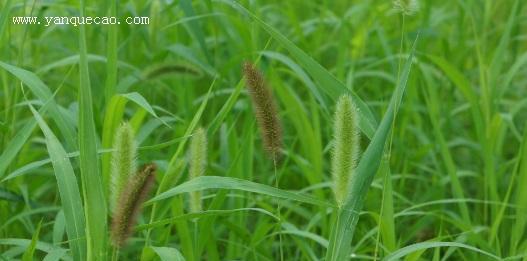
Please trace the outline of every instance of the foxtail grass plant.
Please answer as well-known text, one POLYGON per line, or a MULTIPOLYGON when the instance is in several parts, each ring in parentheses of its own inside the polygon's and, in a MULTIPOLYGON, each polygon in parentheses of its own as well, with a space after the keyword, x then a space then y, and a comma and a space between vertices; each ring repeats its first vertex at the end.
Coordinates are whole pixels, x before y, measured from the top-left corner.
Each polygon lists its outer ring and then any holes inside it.
POLYGON ((261 72, 250 62, 245 62, 243 65, 243 71, 247 85, 252 101, 263 142, 263 146, 267 153, 271 156, 273 160, 278 160, 280 157, 279 153, 283 145, 282 134, 282 127, 278 112, 276 103, 271 90, 267 84, 261 72))
POLYGON ((111 211, 115 210, 119 195, 121 194, 127 181, 137 170, 136 168, 137 148, 134 137, 133 130, 130 124, 124 121, 119 127, 116 132, 114 139, 114 143, 111 161, 111 170, 110 174, 111 178, 110 189, 110 207, 111 211))
POLYGON ((155 174, 158 167, 154 164, 147 164, 138 172, 127 180, 126 184, 119 195, 118 200, 115 206, 111 229, 111 241, 114 247, 118 249, 123 247, 129 237, 132 233, 137 218, 140 213, 143 202, 145 201, 155 181, 155 174))
MULTIPOLYGON (((189 179, 191 180, 197 178, 201 176, 205 173, 206 162, 207 158, 207 141, 206 134, 203 128, 199 128, 195 133, 192 138, 190 146, 190 155, 189 179)), ((193 212, 198 212, 202 210, 201 193, 200 191, 195 191, 190 194, 190 210, 193 212)))
MULTIPOLYGON (((280 159, 280 151, 283 145, 282 126, 278 113, 278 109, 271 90, 267 84, 261 72, 250 62, 245 62, 243 66, 243 71, 249 92, 253 102, 253 105, 263 141, 264 150, 271 156, 273 162, 275 178, 275 184, 278 189, 279 183, 279 179, 277 173, 277 163, 280 159)), ((280 246, 280 260, 283 260, 282 239, 282 235, 278 233, 280 246)), ((277 207, 277 213, 280 219, 281 219, 280 203, 277 207)), ((281 223, 280 221, 278 226, 279 228, 281 223)))
POLYGON ((358 126, 358 115, 356 107, 352 100, 351 96, 347 95, 342 95, 338 101, 334 117, 334 140, 332 158, 331 162, 332 166, 332 174, 334 185, 334 192, 336 201, 338 206, 342 207, 346 198, 349 193, 349 188, 359 153, 360 147, 360 132, 358 126))

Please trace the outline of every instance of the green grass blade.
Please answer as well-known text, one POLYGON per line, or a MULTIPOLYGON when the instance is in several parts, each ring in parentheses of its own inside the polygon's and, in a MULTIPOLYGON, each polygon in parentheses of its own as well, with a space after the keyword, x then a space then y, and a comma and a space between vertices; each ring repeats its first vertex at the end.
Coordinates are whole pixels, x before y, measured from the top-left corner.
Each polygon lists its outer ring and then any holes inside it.
POLYGON ((34 233, 30 244, 24 253, 22 259, 22 261, 32 261, 36 247, 36 245, 38 241, 41 228, 42 224, 42 220, 39 221, 41 222, 39 222, 35 232, 34 233))
POLYGON ((454 247, 467 249, 484 255, 491 258, 495 260, 502 260, 501 258, 491 253, 482 250, 472 246, 456 242, 421 242, 399 249, 391 254, 389 256, 385 257, 384 261, 398 260, 403 257, 407 256, 407 255, 418 251, 432 248, 447 247, 454 247))
POLYGON ((427 55, 428 59, 434 63, 438 68, 440 68, 451 81, 459 90, 463 95, 471 107, 471 109, 476 131, 476 132, 480 138, 482 134, 483 121, 481 109, 479 103, 479 99, 478 95, 472 86, 469 80, 457 69, 450 63, 442 57, 427 55))
POLYGON ((380 235, 382 236, 382 241, 388 252, 392 252, 396 249, 397 245, 396 233, 395 231, 394 204, 392 182, 392 175, 391 171, 389 167, 389 161, 385 158, 382 162, 379 171, 384 177, 384 185, 382 203, 382 210, 381 214, 379 218, 380 235))
MULTIPOLYGON (((188 21, 189 32, 194 39, 198 42, 200 47, 202 51, 209 63, 212 61, 207 48, 207 43, 206 45, 204 34, 200 26, 199 20, 192 19, 188 21)), ((180 3, 181 8, 187 17, 188 18, 194 17, 196 15, 191 0, 181 0, 180 3)))
MULTIPOLYGON (((498 76, 500 76, 503 65, 503 61, 506 56, 505 54, 509 45, 511 41, 511 35, 512 31, 517 19, 517 15, 519 8, 519 1, 515 0, 512 6, 509 17, 504 32, 503 32, 497 47, 495 49, 489 69, 490 83, 491 88, 493 88, 493 91, 497 91, 500 86, 496 86, 499 80, 498 76)), ((493 95, 491 98, 495 98, 493 95)))
POLYGON ((235 213, 246 212, 257 212, 264 215, 268 216, 276 220, 280 219, 276 215, 264 209, 258 208, 237 208, 239 209, 221 210, 217 210, 211 209, 204 211, 184 214, 166 219, 161 220, 151 223, 137 226, 135 230, 142 230, 166 225, 171 224, 177 221, 186 220, 193 220, 197 218, 202 218, 218 216, 227 216, 235 213))
MULTIPOLYGON (((27 239, 11 238, 1 238, 0 241, 0 245, 9 245, 20 246, 26 248, 30 246, 31 242, 32 241, 27 239)), ((36 249, 47 253, 51 253, 57 251, 66 251, 66 249, 60 248, 44 242, 38 241, 36 244, 36 249)), ((71 260, 71 258, 64 257, 63 260, 71 260)))
POLYGON ((185 261, 185 259, 183 256, 177 249, 168 247, 151 247, 152 250, 158 255, 161 260, 162 261, 185 261))
MULTIPOLYGON (((187 139, 183 139, 176 151, 169 162, 168 168, 166 174, 164 175, 156 192, 156 196, 161 192, 166 190, 170 183, 168 182, 173 182, 173 178, 175 174, 174 171, 176 167, 176 163, 184 149, 187 139)), ((207 105, 212 91, 215 83, 215 79, 211 84, 211 85, 206 95, 205 101, 201 104, 194 116, 192 120, 186 130, 184 136, 191 136, 191 135, 198 124, 199 120, 200 120, 204 110, 207 105)))
MULTIPOLYGON (((103 148, 111 148, 113 145, 113 140, 116 131, 118 127, 121 123, 123 118, 125 107, 128 100, 120 95, 114 95, 109 101, 107 106, 104 118, 102 134, 102 144, 101 144, 103 148)), ((102 161, 102 169, 103 181, 106 188, 109 188, 110 180, 109 176, 111 155, 110 152, 102 155, 101 159, 102 161)), ((109 195, 107 190, 105 195, 109 195)))
MULTIPOLYGON (((0 14, 0 39, 2 38, 4 30, 5 30, 6 26, 7 22, 8 24, 9 13, 11 10, 11 5, 12 1, 11 0, 7 0, 2 8, 3 9, 1 13, 0 14)), ((2 47, 1 43, 4 43, 2 42, 4 41, 0 42, 0 47, 2 47)))
POLYGON ((65 139, 68 149, 72 149, 76 148, 75 130, 74 127, 68 124, 63 114, 60 110, 58 106, 53 99, 53 95, 49 88, 33 73, 29 71, 23 69, 0 61, 0 67, 1 67, 16 77, 30 89, 35 95, 39 99, 44 103, 49 103, 48 107, 49 112, 52 118, 55 122, 60 130, 62 135, 65 139))
MULTIPOLYGON (((425 83, 425 89, 427 94, 425 98, 425 102, 428 110, 429 116, 431 120, 433 132, 436 139, 437 144, 439 144, 440 152, 447 172, 451 181, 452 191, 453 195, 457 198, 465 198, 462 186, 457 173, 457 169, 456 165, 445 138, 440 128, 439 120, 441 116, 439 101, 435 99, 438 95, 435 89, 437 88, 431 78, 431 73, 425 65, 420 66, 425 83)), ((459 207, 463 218, 466 224, 470 225, 471 221, 468 208, 465 202, 460 202, 459 207)))
MULTIPOLYGON (((515 203, 519 208, 515 210, 514 217, 515 215, 515 221, 513 226, 512 237, 511 236, 512 241, 511 248, 517 248, 522 242, 527 242, 525 234, 525 229, 527 226, 527 216, 525 215, 526 211, 525 207, 527 206, 527 189, 525 189, 525 184, 527 184, 527 127, 524 132, 521 152, 519 155, 520 166, 518 176, 518 180, 516 188, 516 192, 515 203)), ((515 253, 519 253, 522 251, 519 249, 513 249, 515 253)))
MULTIPOLYGON (((116 130, 123 120, 124 111, 128 101, 132 101, 166 126, 170 127, 167 122, 157 115, 153 108, 143 96, 135 91, 131 93, 121 94, 114 95, 110 100, 107 106, 103 124, 102 143, 102 148, 111 148, 113 144, 113 138, 116 130)), ((102 154, 102 170, 104 185, 109 183, 110 154, 102 154)))
MULTIPOLYGON (((117 85, 117 80, 118 68, 117 64, 118 54, 118 25, 109 25, 108 29, 107 48, 107 52, 106 56, 107 60, 106 69, 105 96, 105 102, 109 102, 112 97, 115 93, 117 85)), ((110 9, 109 14, 111 16, 117 17, 118 0, 111 0, 113 1, 108 1, 110 5, 110 9)))
POLYGON ((347 259, 351 253, 351 243, 360 212, 367 193, 379 166, 381 162, 386 141, 404 94, 414 55, 417 41, 416 39, 402 72, 400 80, 393 94, 388 108, 374 136, 362 157, 351 179, 353 180, 350 187, 350 192, 342 209, 338 210, 336 222, 332 229, 326 260, 338 261, 347 259))
POLYGON ((205 176, 196 178, 163 192, 146 203, 149 204, 165 199, 173 197, 179 194, 205 190, 206 189, 225 189, 246 191, 270 196, 280 198, 288 199, 310 204, 327 207, 332 207, 333 205, 323 200, 321 200, 305 194, 278 189, 274 187, 245 180, 234 178, 214 176, 205 176))
MULTIPOLYGON (((105 253, 107 234, 107 208, 99 165, 99 161, 97 153, 97 137, 94 120, 93 108, 93 104, 87 57, 86 36, 84 25, 80 25, 79 32, 80 60, 79 61, 80 81, 78 94, 79 112, 78 116, 79 126, 79 153, 81 178, 85 205, 87 246, 87 260, 105 260, 105 253)), ((84 15, 85 2, 81 0, 80 5, 80 15, 84 15)))
MULTIPOLYGON (((66 229, 68 237, 70 241, 70 247, 75 260, 86 260, 85 230, 85 220, 83 214, 83 207, 80 194, 72 165, 68 159, 66 152, 56 137, 37 111, 30 105, 30 108, 45 137, 47 148, 52 162, 61 200, 66 222, 66 229)), ((39 248, 37 243, 37 250, 39 248)))
POLYGON ((214 77, 218 74, 214 67, 213 67, 206 62, 201 59, 196 55, 194 50, 181 44, 174 44, 176 45, 169 46, 167 49, 175 54, 180 56, 197 66, 204 70, 209 76, 214 77))
POLYGON ((229 113, 232 109, 236 102, 239 96, 244 88, 244 81, 239 81, 234 90, 213 120, 208 130, 208 134, 211 135, 213 134, 219 129, 225 118, 229 113))
POLYGON ((5 172, 18 153, 22 148, 26 142, 37 125, 36 121, 31 120, 23 126, 17 133, 14 137, 8 144, 0 156, 0 177, 3 177, 5 174, 5 172))
POLYGON ((292 71, 294 71, 298 78, 302 80, 308 89, 308 90, 312 92, 314 96, 320 104, 322 108, 326 111, 328 110, 326 102, 320 93, 315 84, 302 68, 296 63, 288 57, 280 53, 271 51, 262 51, 261 54, 269 58, 279 61, 284 64, 288 66, 292 71))
POLYGON ((154 117, 159 120, 165 125, 170 128, 170 124, 169 126, 164 120, 159 117, 158 116, 152 107, 144 97, 140 94, 136 92, 132 92, 132 93, 121 94, 122 96, 135 103, 144 109, 150 114, 154 117))
POLYGON ((24 200, 22 196, 4 188, 0 187, 0 199, 3 200, 15 202, 23 202, 24 200))

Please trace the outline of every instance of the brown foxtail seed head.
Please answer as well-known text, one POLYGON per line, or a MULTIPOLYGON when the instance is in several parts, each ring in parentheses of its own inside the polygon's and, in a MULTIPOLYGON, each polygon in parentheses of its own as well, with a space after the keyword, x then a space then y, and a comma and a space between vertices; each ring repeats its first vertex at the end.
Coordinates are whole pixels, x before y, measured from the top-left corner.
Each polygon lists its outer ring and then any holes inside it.
POLYGON ((133 228, 140 213, 143 202, 145 201, 155 181, 155 174, 158 167, 154 164, 147 164, 136 174, 130 177, 126 185, 120 195, 116 206, 116 210, 112 220, 111 233, 111 239, 112 243, 115 247, 120 248, 124 246, 127 240, 133 232, 133 228))
POLYGON ((283 145, 282 134, 282 127, 278 113, 277 107, 271 90, 267 85, 260 71, 259 71, 249 62, 245 62, 243 65, 243 71, 246 81, 249 93, 251 97, 256 116, 263 142, 263 146, 267 153, 275 160, 279 160, 280 155, 280 151, 283 145))

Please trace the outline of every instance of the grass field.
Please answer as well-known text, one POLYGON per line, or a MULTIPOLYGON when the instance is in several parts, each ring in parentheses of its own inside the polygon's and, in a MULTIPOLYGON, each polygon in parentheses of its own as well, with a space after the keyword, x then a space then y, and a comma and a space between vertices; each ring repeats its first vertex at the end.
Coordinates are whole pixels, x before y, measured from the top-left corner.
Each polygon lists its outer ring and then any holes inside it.
POLYGON ((0 260, 338 260, 527 260, 527 3, 523 0, 394 0, 287 0, 119 0, 0 0, 0 260), (121 23, 112 25, 94 24, 77 25, 73 17, 117 17, 121 23), (41 24, 20 24, 15 18, 36 16, 41 24), (71 24, 53 24, 51 17, 66 17, 71 24))

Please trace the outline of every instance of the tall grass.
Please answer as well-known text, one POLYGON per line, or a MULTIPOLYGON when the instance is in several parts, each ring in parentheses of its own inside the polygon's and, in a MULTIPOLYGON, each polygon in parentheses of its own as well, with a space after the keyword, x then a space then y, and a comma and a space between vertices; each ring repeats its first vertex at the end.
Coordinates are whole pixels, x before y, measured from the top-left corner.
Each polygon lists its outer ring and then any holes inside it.
POLYGON ((40 1, 0 0, 0 260, 435 260, 527 260, 527 224, 525 187, 527 180, 527 88, 526 4, 519 0, 489 1, 390 1, 378 0, 356 1, 249 0, 161 1, 40 1), (45 16, 115 16, 120 17, 121 25, 43 25, 45 16), (41 16, 41 25, 13 24, 12 17, 41 16), (127 25, 125 17, 149 16, 149 25, 127 25))

